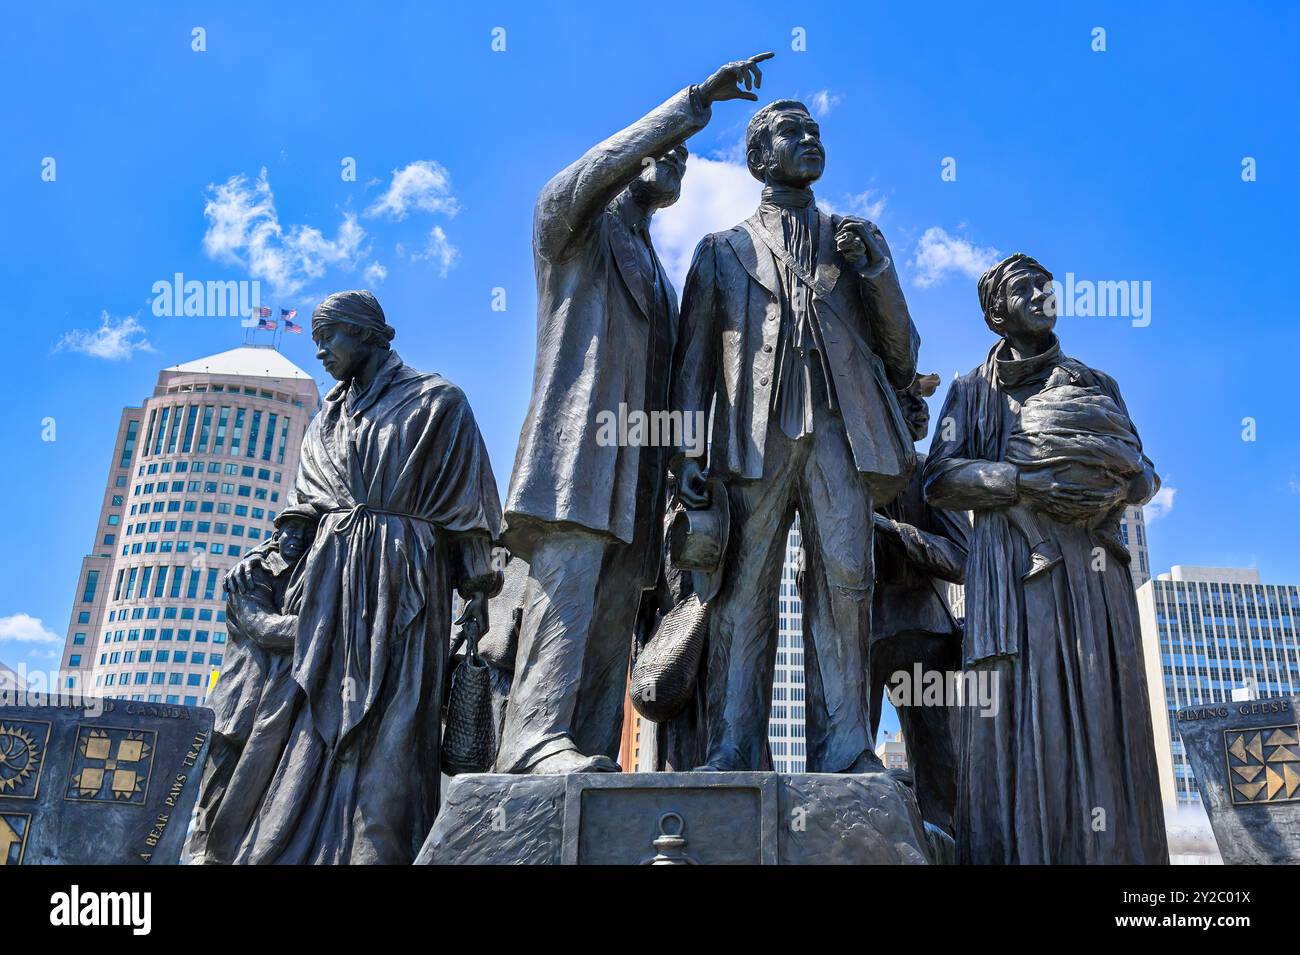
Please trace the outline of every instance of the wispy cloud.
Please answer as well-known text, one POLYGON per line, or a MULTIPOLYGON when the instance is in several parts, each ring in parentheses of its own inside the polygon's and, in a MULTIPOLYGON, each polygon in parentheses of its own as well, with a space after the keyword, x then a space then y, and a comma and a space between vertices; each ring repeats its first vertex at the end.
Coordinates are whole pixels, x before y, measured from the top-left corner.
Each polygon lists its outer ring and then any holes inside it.
POLYGON ((321 230, 307 225, 281 226, 267 174, 264 167, 253 183, 243 174, 233 176, 221 185, 209 184, 204 210, 209 225, 202 240, 205 253, 218 261, 243 267, 254 278, 268 282, 278 294, 288 296, 297 293, 311 281, 321 278, 331 266, 353 271, 366 256, 365 233, 354 213, 345 213, 334 238, 328 240, 321 230))
POLYGON ((366 211, 367 217, 386 217, 399 220, 406 218, 411 209, 454 217, 459 210, 459 203, 452 193, 450 175, 445 167, 433 160, 417 160, 400 169, 394 170, 388 189, 366 211))
POLYGON ((415 261, 423 260, 432 261, 438 264, 440 276, 445 278, 450 270, 458 261, 460 257, 459 250, 449 241, 445 232, 441 226, 434 225, 430 232, 423 250, 412 254, 411 258, 415 261))
POLYGON ((114 318, 106 311, 102 311, 100 327, 92 330, 74 329, 63 334, 54 347, 54 352, 69 351, 107 360, 116 361, 128 359, 137 351, 151 352, 155 350, 147 339, 145 329, 134 316, 114 318))
POLYGON ((18 613, 0 618, 0 641, 8 641, 28 643, 59 643, 62 638, 45 627, 40 619, 25 613, 18 613))
POLYGON ((842 96, 827 89, 823 89, 811 94, 807 99, 807 104, 815 116, 822 118, 829 114, 842 100, 842 96))
POLYGON ((885 212, 886 200, 877 190, 869 189, 854 195, 846 195, 838 202, 833 202, 824 198, 818 198, 818 207, 829 214, 852 215, 866 219, 879 225, 885 212))
POLYGON ((913 282, 922 288, 932 286, 949 274, 955 273, 970 278, 977 278, 1001 259, 1000 253, 994 248, 977 246, 966 239, 952 236, 941 227, 932 226, 923 233, 917 244, 915 254, 910 264, 917 272, 913 282))
POLYGON ((378 262, 373 262, 365 269, 364 276, 365 280, 368 285, 376 285, 380 284, 387 278, 388 272, 387 268, 378 262))
POLYGON ((1169 514, 1173 510, 1177 490, 1166 483, 1144 507, 1143 512, 1146 523, 1150 523, 1169 514))

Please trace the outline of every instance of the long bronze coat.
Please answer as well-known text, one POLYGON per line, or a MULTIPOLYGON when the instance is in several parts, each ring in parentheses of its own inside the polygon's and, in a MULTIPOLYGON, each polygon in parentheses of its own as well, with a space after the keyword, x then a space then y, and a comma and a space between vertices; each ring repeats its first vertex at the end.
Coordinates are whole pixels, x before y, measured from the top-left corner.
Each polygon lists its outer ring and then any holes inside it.
POLYGON ((504 540, 511 551, 530 560, 535 537, 551 524, 573 524, 631 544, 638 521, 655 520, 655 514, 637 514, 638 481, 643 453, 660 454, 662 450, 597 442, 600 412, 644 411, 667 404, 667 380, 648 381, 653 320, 664 324, 659 330, 671 350, 676 321, 676 297, 656 256, 653 261, 668 302, 668 312, 660 316, 654 286, 639 264, 636 242, 615 199, 641 171, 645 158, 658 158, 708 123, 710 107, 696 107, 685 89, 630 126, 597 145, 547 183, 535 205, 534 246, 538 296, 537 348, 532 402, 521 433, 505 510, 504 540))

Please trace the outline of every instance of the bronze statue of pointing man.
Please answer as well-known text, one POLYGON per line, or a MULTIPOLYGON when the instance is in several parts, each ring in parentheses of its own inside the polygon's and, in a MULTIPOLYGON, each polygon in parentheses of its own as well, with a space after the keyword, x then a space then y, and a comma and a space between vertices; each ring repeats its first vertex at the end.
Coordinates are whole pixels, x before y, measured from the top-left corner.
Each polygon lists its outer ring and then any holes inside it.
POLYGON ((530 565, 512 687, 497 762, 498 772, 543 773, 615 770, 624 706, 629 649, 640 601, 657 581, 668 448, 601 440, 600 416, 625 407, 650 413, 668 410, 670 361, 677 341, 677 295, 652 245, 648 227, 654 213, 678 200, 687 153, 684 141, 709 123, 713 102, 756 99, 768 53, 725 64, 700 85, 690 86, 590 150, 547 183, 536 203, 533 234, 538 290, 537 356, 530 409, 522 430, 506 505, 503 542, 530 565))

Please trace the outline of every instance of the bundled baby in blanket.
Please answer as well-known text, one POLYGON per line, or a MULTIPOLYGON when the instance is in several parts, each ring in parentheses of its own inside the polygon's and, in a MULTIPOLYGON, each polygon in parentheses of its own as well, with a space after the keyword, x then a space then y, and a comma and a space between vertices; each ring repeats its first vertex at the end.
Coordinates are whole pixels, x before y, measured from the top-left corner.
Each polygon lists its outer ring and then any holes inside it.
MULTIPOLYGON (((1056 367, 1042 389, 1024 402, 1018 421, 1008 441, 1006 460, 1022 469, 1048 469, 1055 472, 1058 480, 1084 488, 1099 489, 1126 483, 1145 468, 1141 445, 1129 418, 1112 397, 1095 385, 1087 385, 1067 367, 1056 367)), ((1120 529, 1120 520, 1127 503, 1123 501, 1099 512, 1092 503, 1055 500, 1042 506, 1042 511, 1059 523, 1085 526, 1110 552, 1127 556, 1120 529)), ((1031 568, 1024 576, 1027 580, 1049 570, 1062 559, 1056 547, 1046 538, 1032 510, 1021 503, 1008 509, 1007 516, 1030 543, 1031 568)))

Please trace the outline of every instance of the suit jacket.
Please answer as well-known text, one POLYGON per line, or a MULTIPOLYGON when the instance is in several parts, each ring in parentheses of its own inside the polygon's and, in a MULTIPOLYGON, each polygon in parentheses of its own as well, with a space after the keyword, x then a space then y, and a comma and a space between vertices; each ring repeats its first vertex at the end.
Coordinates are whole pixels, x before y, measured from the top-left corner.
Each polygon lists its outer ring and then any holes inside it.
POLYGON ((907 632, 919 632, 960 637, 961 629, 948 601, 948 583, 964 583, 971 525, 965 512, 944 510, 929 505, 924 498, 922 476, 919 468, 925 461, 920 454, 917 471, 903 492, 879 512, 897 522, 911 525, 919 532, 915 538, 876 532, 875 582, 872 627, 872 641, 907 632))
MULTIPOLYGON (((686 282, 674 364, 672 409, 686 414, 713 409, 709 469, 715 475, 753 480, 762 476, 782 309, 777 260, 760 236, 757 214, 731 230, 706 236, 698 247, 686 282)), ((871 485, 878 503, 889 500, 905 485, 915 466, 915 451, 893 390, 913 381, 919 342, 893 265, 875 279, 860 278, 834 246, 840 218, 820 213, 811 313, 819 325, 833 386, 857 468, 871 485)), ((679 460, 688 450, 678 447, 674 457, 679 460)))
POLYGON ((512 552, 530 560, 537 535, 556 523, 574 524, 630 544, 639 524, 656 525, 662 495, 648 492, 644 475, 661 473, 669 449, 628 447, 597 439, 601 412, 644 411, 667 407, 667 359, 662 380, 648 381, 654 321, 670 357, 677 321, 676 295, 656 255, 651 255, 668 303, 667 314, 660 314, 653 283, 640 265, 639 238, 630 231, 619 195, 641 172, 644 157, 658 157, 706 125, 711 114, 709 106, 697 107, 685 89, 640 120, 596 146, 550 181, 539 196, 534 215, 534 248, 538 293, 537 351, 531 408, 523 425, 507 499, 503 540, 512 552))

